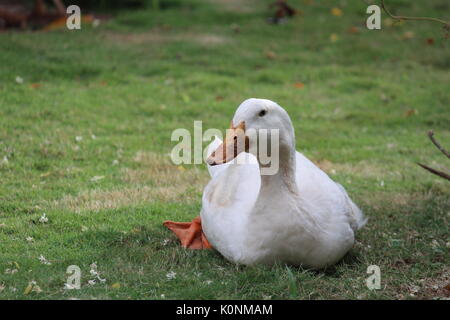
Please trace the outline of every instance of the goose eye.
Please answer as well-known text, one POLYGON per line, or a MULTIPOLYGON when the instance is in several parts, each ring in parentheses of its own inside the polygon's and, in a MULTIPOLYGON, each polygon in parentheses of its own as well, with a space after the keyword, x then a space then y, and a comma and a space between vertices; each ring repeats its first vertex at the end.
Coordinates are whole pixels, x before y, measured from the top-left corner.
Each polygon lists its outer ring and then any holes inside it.
POLYGON ((262 117, 266 115, 267 111, 266 110, 262 110, 259 112, 259 116, 262 117))

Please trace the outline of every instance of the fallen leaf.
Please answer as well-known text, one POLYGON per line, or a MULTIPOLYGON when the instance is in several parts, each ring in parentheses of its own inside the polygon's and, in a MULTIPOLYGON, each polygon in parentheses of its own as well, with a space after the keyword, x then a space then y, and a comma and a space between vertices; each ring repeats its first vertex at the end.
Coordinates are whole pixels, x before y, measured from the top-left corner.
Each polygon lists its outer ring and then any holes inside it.
POLYGON ((31 88, 36 89, 40 88, 41 86, 41 84, 37 83, 32 83, 30 86, 31 88))
POLYGON ((358 27, 354 26, 353 26, 349 28, 348 31, 350 33, 355 34, 360 32, 358 31, 360 31, 358 27))
POLYGON ((339 36, 336 34, 334 33, 330 35, 330 41, 333 42, 337 42, 339 40, 339 36))
POLYGON ((415 37, 415 36, 414 32, 410 31, 408 31, 404 33, 402 37, 404 39, 411 39, 415 37))
POLYGON ((271 59, 271 60, 275 59, 277 55, 276 54, 275 52, 271 51, 267 51, 265 54, 266 58, 271 59))
POLYGON ((117 282, 113 284, 110 286, 114 289, 119 289, 121 287, 120 283, 117 282))
POLYGON ((224 97, 219 95, 220 96, 216 96, 215 99, 216 101, 220 101, 224 100, 224 97))
POLYGON ((340 8, 332 8, 331 10, 331 14, 335 16, 342 16, 343 12, 340 8))
POLYGON ((181 171, 185 171, 186 169, 182 166, 178 166, 177 169, 181 171))
POLYGON ((294 84, 294 88, 295 87, 299 89, 303 89, 305 85, 303 85, 305 84, 301 82, 297 82, 294 84))
POLYGON ((407 117, 411 117, 410 116, 418 114, 418 111, 415 109, 410 109, 409 111, 408 109, 405 113, 405 116, 407 117))
POLYGON ((434 39, 432 38, 427 38, 427 40, 426 40, 428 45, 433 45, 434 43, 434 39))
POLYGON ((26 287, 24 291, 24 295, 28 295, 31 291, 33 288, 33 286, 31 282, 30 282, 27 287, 26 287))
POLYGON ((106 86, 109 84, 105 81, 101 81, 100 84, 102 86, 106 86))

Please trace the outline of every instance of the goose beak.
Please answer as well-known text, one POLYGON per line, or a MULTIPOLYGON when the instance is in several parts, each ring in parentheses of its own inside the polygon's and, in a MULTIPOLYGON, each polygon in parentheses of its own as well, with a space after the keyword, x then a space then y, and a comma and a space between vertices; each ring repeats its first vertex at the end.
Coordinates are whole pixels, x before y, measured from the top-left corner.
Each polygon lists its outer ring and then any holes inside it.
POLYGON ((226 136, 223 143, 219 145, 217 149, 210 154, 206 161, 208 164, 212 166, 226 163, 232 160, 236 157, 242 152, 248 150, 248 138, 245 134, 245 122, 241 121, 236 127, 234 127, 232 121, 229 128, 226 133, 226 136))

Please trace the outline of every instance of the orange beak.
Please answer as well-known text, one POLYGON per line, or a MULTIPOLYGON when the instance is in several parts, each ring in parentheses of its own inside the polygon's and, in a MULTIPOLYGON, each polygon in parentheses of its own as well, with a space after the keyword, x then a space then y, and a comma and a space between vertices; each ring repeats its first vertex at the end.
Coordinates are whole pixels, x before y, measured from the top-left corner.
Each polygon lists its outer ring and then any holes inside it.
POLYGON ((233 127, 233 123, 231 121, 230 127, 227 131, 226 136, 223 143, 207 158, 207 163, 212 166, 226 163, 232 160, 238 156, 241 152, 248 151, 248 147, 249 143, 248 138, 245 134, 245 122, 241 121, 236 127, 233 127))

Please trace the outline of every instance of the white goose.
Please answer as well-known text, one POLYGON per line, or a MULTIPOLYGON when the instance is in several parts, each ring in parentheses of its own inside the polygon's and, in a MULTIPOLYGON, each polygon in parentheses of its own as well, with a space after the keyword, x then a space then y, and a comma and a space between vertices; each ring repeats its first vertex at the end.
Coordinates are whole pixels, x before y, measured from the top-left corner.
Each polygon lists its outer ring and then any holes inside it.
POLYGON ((229 130, 223 144, 217 137, 208 148, 208 169, 211 175, 211 180, 205 187, 202 200, 201 221, 197 221, 210 244, 226 258, 235 263, 248 265, 257 263, 270 264, 279 262, 315 268, 322 268, 333 264, 340 260, 353 246, 356 231, 367 222, 362 213, 349 197, 344 188, 330 179, 327 175, 303 155, 295 150, 295 140, 294 131, 290 118, 285 110, 273 101, 262 99, 248 99, 239 106, 232 120, 233 130, 229 130), (255 141, 251 139, 242 147, 235 141, 251 129, 257 132, 262 129, 279 129, 279 170, 273 175, 261 175, 263 165, 257 155, 250 154, 244 151, 252 151, 255 141), (254 161, 247 164, 238 164, 244 156, 254 161), (230 162, 235 156, 238 163, 230 162))

